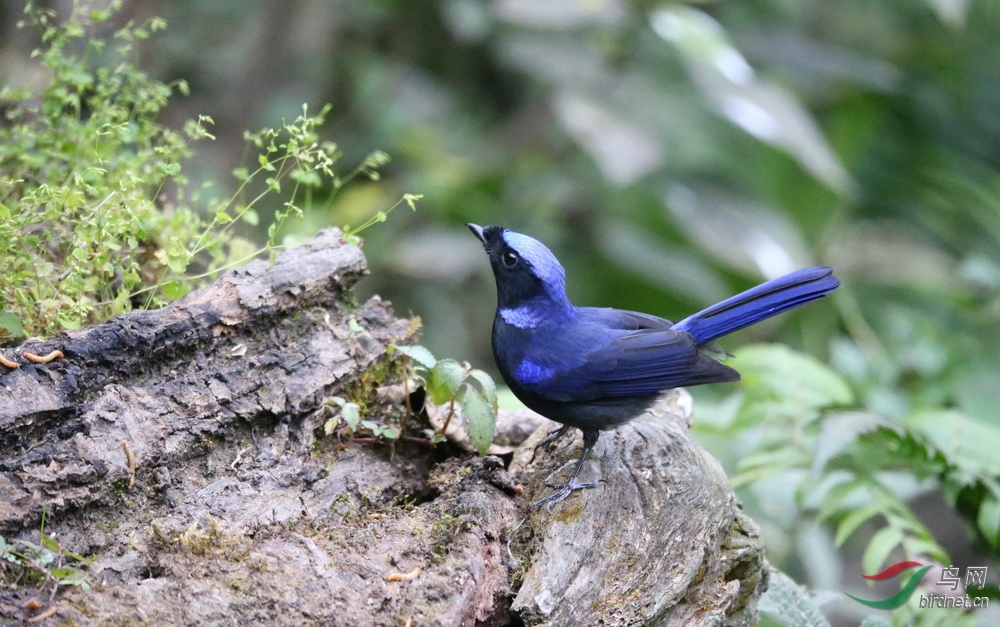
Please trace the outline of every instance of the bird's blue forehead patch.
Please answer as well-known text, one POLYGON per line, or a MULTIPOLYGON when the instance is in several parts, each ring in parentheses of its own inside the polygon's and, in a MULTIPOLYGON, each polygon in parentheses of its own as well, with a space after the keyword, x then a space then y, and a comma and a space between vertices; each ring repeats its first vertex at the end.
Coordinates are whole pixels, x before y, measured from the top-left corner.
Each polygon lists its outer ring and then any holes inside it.
POLYGON ((521 256, 523 260, 530 264, 534 269, 536 274, 545 284, 550 286, 563 285, 565 280, 565 272, 562 266, 550 250, 538 240, 523 234, 508 230, 503 233, 504 241, 521 256))

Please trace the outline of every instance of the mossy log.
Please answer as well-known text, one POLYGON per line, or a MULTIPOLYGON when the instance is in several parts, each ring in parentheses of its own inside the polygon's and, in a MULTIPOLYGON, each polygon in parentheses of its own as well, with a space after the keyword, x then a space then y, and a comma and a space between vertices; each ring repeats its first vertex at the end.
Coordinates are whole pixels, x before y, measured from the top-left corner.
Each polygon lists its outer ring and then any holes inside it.
MULTIPOLYGON (((378 297, 357 305, 350 289, 366 271, 363 253, 329 229, 305 245, 279 253, 273 265, 259 260, 160 310, 135 312, 42 342, 2 350, 6 356, 61 350, 63 359, 0 370, 0 537, 37 541, 42 524, 63 549, 92 558, 86 591, 75 587, 50 596, 45 584, 0 561, 0 619, 17 621, 54 609, 50 623, 100 624, 567 625, 751 624, 756 618, 756 599, 764 587, 764 566, 754 524, 742 516, 721 469, 688 435, 685 395, 676 391, 652 414, 603 436, 585 472, 601 472, 609 482, 576 494, 549 512, 527 507, 544 492, 543 477, 579 453, 579 441, 529 458, 543 428, 512 454, 477 459, 454 445, 432 447, 418 439, 427 424, 411 418, 406 439, 395 443, 343 442, 322 434, 332 394, 361 399, 370 418, 404 414, 402 399, 379 391, 398 386, 399 365, 386 355, 389 344, 412 342, 417 324, 396 318, 378 297), (508 473, 507 465, 528 487, 526 495, 508 473)), ((514 434, 539 417, 512 412, 501 417, 514 434)))

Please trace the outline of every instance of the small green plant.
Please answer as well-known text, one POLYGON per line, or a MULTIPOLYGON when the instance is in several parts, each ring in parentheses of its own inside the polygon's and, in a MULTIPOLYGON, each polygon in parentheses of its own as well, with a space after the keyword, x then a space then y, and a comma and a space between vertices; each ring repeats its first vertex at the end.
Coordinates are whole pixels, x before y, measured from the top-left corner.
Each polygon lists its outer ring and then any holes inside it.
MULTIPOLYGON (((266 252, 274 255, 282 225, 311 207, 315 190, 323 190, 328 200, 359 174, 376 181, 389 156, 376 150, 344 177, 334 169, 342 154, 334 143, 320 140, 319 131, 330 108, 311 114, 305 105, 296 120, 244 135, 249 147, 258 154, 254 168, 239 168, 233 172, 240 184, 232 196, 205 200, 202 189, 190 194, 181 163, 191 156, 194 141, 215 139, 208 130, 213 121, 205 115, 176 131, 155 121, 171 95, 189 91, 184 80, 164 85, 141 72, 136 65, 136 44, 166 26, 159 18, 138 27, 130 22, 105 41, 93 32, 121 8, 121 0, 106 5, 75 0, 69 18, 59 23, 54 12, 29 3, 20 26, 32 25, 40 31, 42 46, 34 53, 46 70, 47 82, 37 90, 0 86, 0 109, 6 118, 0 126, 0 264, 4 279, 0 284, 0 339, 49 335, 107 318, 137 306, 156 307, 182 296, 216 274, 266 252), (268 228, 266 245, 258 250, 235 234, 235 225, 255 226, 275 194, 286 195, 268 228)), ((404 202, 413 209, 420 196, 408 194, 357 228, 343 227, 347 241, 360 244, 359 231, 386 219, 388 213, 404 202)))
POLYGON ((324 432, 329 436, 345 427, 348 437, 355 438, 367 432, 372 437, 388 440, 395 440, 400 437, 400 433, 396 428, 370 420, 363 420, 361 416, 361 410, 358 404, 348 401, 340 396, 333 396, 326 400, 326 404, 338 408, 337 412, 324 423, 324 432))
POLYGON ((350 244, 357 245, 361 243, 360 233, 371 226, 378 223, 385 222, 389 213, 404 203, 408 205, 412 211, 416 212, 416 202, 422 199, 423 195, 406 193, 393 205, 389 208, 383 211, 379 211, 373 216, 357 227, 353 227, 346 225, 341 227, 344 233, 345 240, 350 244))
POLYGON ((61 587, 76 586, 84 590, 90 590, 87 576, 82 567, 92 565, 92 561, 61 546, 54 535, 45 533, 45 518, 43 513, 38 543, 22 539, 7 540, 0 535, 0 580, 19 583, 23 582, 37 585, 42 593, 48 591, 50 604, 61 587))
MULTIPOLYGON (((422 346, 392 346, 390 354, 400 353, 407 360, 404 378, 410 384, 424 387, 428 398, 433 404, 448 408, 441 428, 425 430, 426 441, 435 444, 445 441, 445 433, 460 406, 471 445, 481 454, 486 454, 494 436, 497 408, 496 385, 487 373, 451 359, 436 359, 428 349, 422 346)), ((391 441, 402 438, 402 427, 390 426, 362 417, 362 408, 357 404, 337 395, 326 400, 326 404, 336 408, 336 413, 324 422, 324 432, 328 435, 343 433, 352 439, 367 437, 391 441)))
MULTIPOLYGON (((280 246, 276 240, 287 218, 302 218, 306 207, 312 206, 314 190, 329 188, 329 200, 348 183, 361 175, 375 182, 381 178, 379 170, 390 161, 390 156, 381 151, 374 151, 346 176, 338 175, 334 168, 342 154, 336 143, 319 140, 318 131, 332 107, 325 105, 317 115, 310 116, 304 104, 302 114, 290 125, 283 120, 281 129, 266 128, 256 133, 246 132, 244 137, 248 144, 258 150, 258 166, 253 172, 243 167, 233 172, 241 184, 233 197, 220 203, 214 212, 216 218, 207 232, 213 232, 215 227, 249 219, 255 224, 258 218, 254 206, 271 193, 278 194, 283 193, 283 183, 287 178, 291 183, 290 199, 282 204, 268 228, 266 250, 273 252, 280 246), (248 202, 242 199, 248 184, 263 176, 266 188, 248 202)), ((342 226, 346 242, 357 245, 362 241, 358 234, 371 226, 385 221, 390 213, 404 202, 415 212, 416 203, 423 196, 406 193, 388 209, 380 211, 359 226, 342 226)))
POLYGON ((58 23, 54 12, 28 4, 25 22, 40 30, 42 46, 34 52, 47 72, 48 81, 38 92, 4 86, 0 90, 0 106, 7 120, 0 128, 0 250, 4 277, 0 290, 0 310, 4 310, 2 333, 12 336, 48 334, 128 309, 130 292, 159 274, 176 242, 187 241, 198 226, 197 216, 181 207, 160 208, 157 203, 172 204, 160 196, 168 186, 184 187, 180 162, 190 155, 189 143, 206 135, 203 119, 189 124, 179 133, 154 121, 173 92, 187 93, 183 80, 167 85, 151 79, 126 60, 134 56, 136 44, 164 26, 162 20, 151 20, 141 27, 130 24, 113 34, 110 41, 88 37, 88 28, 107 21, 119 4, 100 10, 77 3, 67 21, 58 23))
POLYGON ((460 405, 471 444, 481 455, 485 455, 491 444, 496 428, 497 401, 496 386, 491 377, 483 371, 471 367, 469 363, 448 359, 436 359, 430 351, 422 346, 395 346, 394 350, 408 357, 412 365, 411 373, 414 380, 425 388, 429 400, 436 405, 448 407, 448 413, 440 429, 430 434, 434 438, 442 437, 456 412, 456 405, 460 405))

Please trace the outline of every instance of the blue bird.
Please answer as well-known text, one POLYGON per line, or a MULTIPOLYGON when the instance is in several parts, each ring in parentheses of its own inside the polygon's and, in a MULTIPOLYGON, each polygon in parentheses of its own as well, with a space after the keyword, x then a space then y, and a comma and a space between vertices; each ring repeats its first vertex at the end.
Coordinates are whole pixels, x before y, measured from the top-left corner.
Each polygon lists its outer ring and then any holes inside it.
POLYGON ((577 482, 578 474, 603 431, 611 430, 641 415, 651 406, 660 392, 677 387, 739 380, 740 373, 714 359, 721 353, 710 344, 716 339, 836 291, 840 283, 829 267, 809 267, 764 283, 688 317, 675 324, 652 315, 609 308, 574 307, 565 293, 565 271, 551 251, 537 239, 500 227, 468 224, 487 252, 495 278, 498 302, 492 330, 492 348, 500 374, 517 398, 534 411, 563 425, 551 433, 539 446, 550 445, 574 426, 583 432, 584 449, 567 484, 544 483, 558 491, 532 504, 534 508, 545 504, 549 510, 576 490, 595 486, 601 481, 577 482))

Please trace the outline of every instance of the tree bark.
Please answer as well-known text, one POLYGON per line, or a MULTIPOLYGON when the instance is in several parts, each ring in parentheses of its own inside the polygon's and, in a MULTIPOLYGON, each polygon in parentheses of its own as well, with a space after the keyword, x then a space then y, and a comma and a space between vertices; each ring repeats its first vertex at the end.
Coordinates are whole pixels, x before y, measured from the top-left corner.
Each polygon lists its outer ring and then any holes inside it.
POLYGON ((349 288, 365 273, 365 260, 359 248, 338 244, 338 232, 327 231, 309 244, 280 255, 275 266, 258 260, 183 299, 156 311, 138 311, 41 343, 29 342, 16 351, 42 355, 59 348, 66 358, 43 364, 28 363, 3 375, 0 390, 0 441, 5 452, 0 463, 0 532, 38 520, 44 507, 50 515, 113 499, 134 473, 123 447, 126 443, 136 461, 134 472, 145 476, 153 469, 172 466, 204 453, 214 439, 238 428, 286 429, 383 358, 387 344, 406 341, 414 330, 411 322, 394 318, 388 306, 376 298, 355 308, 349 288), (353 319, 364 331, 352 331, 349 321, 353 319))
MULTIPOLYGON (((74 588, 49 596, 53 579, 34 580, 0 558, 0 619, 21 620, 54 608, 54 622, 180 624, 490 625, 665 624, 752 624, 766 577, 754 524, 742 516, 719 465, 688 437, 689 397, 674 392, 657 412, 603 436, 585 472, 601 471, 608 482, 573 495, 550 513, 527 506, 545 492, 540 482, 562 461, 579 455, 578 443, 529 460, 544 427, 510 456, 474 458, 455 445, 421 443, 426 423, 409 417, 400 394, 403 364, 389 356, 389 345, 411 342, 419 323, 397 319, 377 296, 358 306, 349 289, 366 272, 363 254, 330 229, 302 247, 281 252, 273 265, 259 260, 158 311, 138 311, 43 342, 29 342, 17 349, 41 355, 58 348, 65 358, 0 372, 0 534, 7 543, 39 542, 42 529, 60 545, 53 565, 77 565, 88 573, 89 590, 74 588), (393 443, 323 433, 323 424, 337 412, 326 400, 335 394, 359 403, 367 418, 397 425, 407 437, 393 443), (528 496, 508 474, 504 462, 527 483, 528 496), (86 569, 70 557, 70 551, 94 560, 86 569)), ((501 414, 504 432, 517 433, 538 416, 501 414)))

